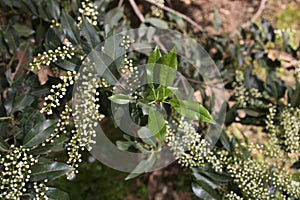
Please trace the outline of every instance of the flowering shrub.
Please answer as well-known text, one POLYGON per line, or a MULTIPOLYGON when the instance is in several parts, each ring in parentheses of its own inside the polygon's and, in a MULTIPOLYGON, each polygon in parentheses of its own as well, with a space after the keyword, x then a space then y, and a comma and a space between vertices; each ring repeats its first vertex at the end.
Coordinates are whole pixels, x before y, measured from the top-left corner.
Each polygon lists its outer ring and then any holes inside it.
MULTIPOLYGON (((1 65, 1 71, 0 128, 0 198, 5 199, 68 199, 68 194, 56 188, 53 180, 63 176, 71 181, 79 172, 78 167, 83 160, 82 152, 92 151, 97 143, 97 129, 104 119, 121 117, 114 124, 121 127, 124 117, 119 113, 129 110, 130 117, 138 126, 135 136, 122 131, 118 131, 118 139, 111 139, 120 151, 139 153, 145 155, 126 178, 127 180, 154 169, 164 148, 168 148, 173 156, 183 168, 188 168, 194 177, 192 188, 196 196, 202 199, 300 199, 300 186, 295 173, 300 154, 299 112, 299 47, 296 51, 289 43, 289 38, 284 32, 275 31, 268 21, 262 19, 261 24, 251 24, 249 30, 242 29, 238 41, 233 41, 224 36, 217 36, 206 39, 206 51, 216 50, 212 56, 222 76, 229 99, 220 107, 227 108, 224 126, 213 136, 214 128, 222 119, 211 117, 222 114, 209 114, 215 112, 213 102, 217 97, 207 93, 208 86, 204 86, 206 80, 205 74, 200 74, 183 58, 177 55, 181 52, 198 51, 192 45, 186 50, 188 41, 174 40, 171 48, 166 48, 163 41, 156 40, 154 27, 166 28, 171 27, 169 21, 176 22, 172 26, 184 28, 181 20, 169 13, 165 15, 163 10, 156 6, 151 6, 152 13, 134 34, 116 34, 131 28, 124 15, 124 8, 119 6, 107 11, 108 1, 33 1, 7 1, 1 2, 1 11, 8 12, 7 23, 0 29, 1 65), (240 138, 233 134, 230 128, 237 124, 262 127, 262 134, 266 136, 266 141, 253 142, 248 137, 240 138), (271 54, 277 51, 284 51, 298 64, 287 69, 283 68, 284 62, 271 54), (189 94, 188 85, 201 93, 201 103, 194 101, 193 93, 189 94), (145 41, 154 39, 158 43, 149 47, 145 41), (185 99, 178 92, 182 89, 187 90, 185 99), (289 75, 289 82, 284 79, 283 72, 289 75), (12 7, 16 15, 8 14, 12 7), (172 84, 182 82, 182 88, 172 84), (187 81, 181 81, 183 76, 187 81)), ((211 62, 206 63, 198 57, 191 58, 208 66, 211 62)), ((165 1, 154 1, 163 5, 165 1)))

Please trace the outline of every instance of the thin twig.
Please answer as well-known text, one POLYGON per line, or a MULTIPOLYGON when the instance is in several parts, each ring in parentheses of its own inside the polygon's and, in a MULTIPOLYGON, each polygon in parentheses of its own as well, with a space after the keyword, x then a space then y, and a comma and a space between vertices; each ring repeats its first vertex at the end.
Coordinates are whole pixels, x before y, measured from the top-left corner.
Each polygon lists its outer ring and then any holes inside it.
POLYGON ((250 26, 251 22, 253 22, 257 20, 259 18, 266 6, 267 0, 261 0, 260 5, 257 11, 253 16, 250 21, 247 22, 241 25, 242 28, 246 28, 246 27, 250 26))
POLYGON ((152 0, 146 0, 147 2, 152 4, 166 11, 177 15, 185 20, 194 26, 202 32, 204 32, 204 29, 198 24, 193 20, 187 16, 177 11, 162 4, 157 3, 152 0))
POLYGON ((130 3, 135 13, 138 17, 142 23, 145 22, 145 19, 143 15, 140 11, 136 3, 135 4, 135 0, 129 0, 130 3))
POLYGON ((121 7, 122 3, 123 5, 124 0, 119 0, 118 7, 121 7))

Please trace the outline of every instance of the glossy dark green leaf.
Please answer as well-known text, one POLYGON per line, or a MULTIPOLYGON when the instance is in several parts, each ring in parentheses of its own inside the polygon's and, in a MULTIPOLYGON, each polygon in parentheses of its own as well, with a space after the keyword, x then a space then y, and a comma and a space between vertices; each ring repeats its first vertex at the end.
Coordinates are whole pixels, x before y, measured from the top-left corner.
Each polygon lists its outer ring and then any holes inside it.
POLYGON ((31 175, 30 180, 33 181, 41 181, 47 179, 50 181, 62 176, 72 171, 73 169, 72 167, 63 163, 57 162, 53 162, 53 161, 49 163, 38 163, 32 166, 31 169, 31 175))
POLYGON ((14 24, 13 27, 17 32, 20 38, 21 37, 28 37, 33 34, 34 34, 35 31, 28 26, 29 25, 19 24, 14 24))
POLYGON ((147 144, 149 144, 151 146, 156 146, 156 140, 152 133, 150 129, 146 127, 142 127, 142 128, 138 130, 138 135, 142 140, 144 142, 147 144))
POLYGON ((263 17, 261 21, 262 25, 262 26, 264 33, 266 36, 268 40, 273 42, 275 41, 275 37, 274 28, 272 26, 270 22, 269 22, 264 18, 263 17))
POLYGON ((105 17, 104 18, 104 24, 107 24, 111 26, 111 27, 115 26, 119 22, 123 15, 124 11, 124 7, 117 7, 113 9, 106 13, 105 17))
POLYGON ((199 103, 185 100, 173 99, 172 98, 169 102, 174 109, 181 115, 186 117, 190 119, 197 120, 204 122, 215 123, 215 122, 210 114, 207 109, 200 104, 199 103))
POLYGON ((81 34, 86 40, 89 48, 86 48, 86 52, 89 53, 91 49, 96 47, 96 46, 100 44, 100 42, 101 42, 98 34, 96 30, 88 21, 83 15, 82 17, 82 22, 80 34, 81 32, 81 34))
POLYGON ((148 23, 149 23, 154 26, 160 28, 164 29, 168 29, 169 27, 167 22, 163 20, 158 18, 154 18, 150 17, 151 18, 148 18, 144 21, 148 23))
POLYGON ((299 107, 300 105, 300 84, 298 81, 296 84, 296 87, 292 94, 291 98, 290 99, 291 106, 295 107, 299 107))
POLYGON ((49 14, 49 15, 51 18, 52 19, 58 20, 60 16, 60 12, 61 10, 59 5, 57 1, 58 0, 47 0, 47 6, 48 4, 47 10, 49 14))
POLYGON ((76 23, 74 19, 67 13, 66 12, 62 12, 61 18, 60 18, 63 30, 66 36, 70 41, 72 44, 76 45, 80 44, 80 40, 81 40, 80 36, 79 32, 80 33, 76 23))
POLYGON ((222 21, 220 17, 220 15, 218 9, 215 8, 214 11, 213 25, 216 30, 219 31, 222 25, 222 21))
POLYGON ((192 184, 192 189, 195 195, 200 198, 203 199, 217 200, 221 199, 215 190, 209 185, 203 181, 199 180, 198 182, 197 180, 197 184, 195 183, 192 184))
POLYGON ((65 192, 56 188, 51 188, 51 187, 46 191, 45 192, 45 193, 50 200, 69 200, 69 195, 65 192))
POLYGON ((64 135, 60 135, 60 137, 55 137, 51 143, 48 143, 44 146, 40 146, 36 148, 30 152, 33 155, 40 155, 47 154, 53 152, 58 152, 62 151, 66 149, 66 145, 67 141, 69 141, 70 138, 64 135))
POLYGON ((101 76, 104 77, 107 81, 107 82, 111 84, 116 85, 119 83, 116 75, 117 68, 111 64, 113 64, 113 62, 110 57, 109 57, 104 53, 94 50, 92 50, 90 54, 90 59, 94 61, 96 69, 96 71, 100 77, 101 76))
POLYGON ((33 146, 41 144, 44 141, 51 135, 56 127, 56 125, 57 121, 53 120, 46 120, 38 124, 27 133, 24 139, 23 144, 26 147, 33 147, 33 146))
POLYGON ((156 161, 156 158, 155 153, 151 153, 151 155, 147 158, 149 159, 143 160, 142 160, 135 168, 125 179, 126 180, 128 180, 136 177, 145 172, 149 172, 147 171, 150 170, 154 165, 156 161))
POLYGON ((9 116, 11 113, 12 112, 15 99, 15 98, 17 94, 17 88, 13 87, 9 87, 11 88, 8 88, 7 92, 7 96, 4 102, 4 108, 5 106, 7 116, 9 116))
POLYGON ((252 34, 253 39, 257 41, 258 42, 262 42, 262 36, 261 32, 259 28, 255 23, 251 23, 250 26, 250 31, 252 34))
POLYGON ((149 129, 151 130, 152 134, 156 136, 161 142, 162 140, 163 142, 166 131, 166 127, 165 120, 162 114, 159 112, 153 109, 152 108, 149 112, 148 123, 149 129))

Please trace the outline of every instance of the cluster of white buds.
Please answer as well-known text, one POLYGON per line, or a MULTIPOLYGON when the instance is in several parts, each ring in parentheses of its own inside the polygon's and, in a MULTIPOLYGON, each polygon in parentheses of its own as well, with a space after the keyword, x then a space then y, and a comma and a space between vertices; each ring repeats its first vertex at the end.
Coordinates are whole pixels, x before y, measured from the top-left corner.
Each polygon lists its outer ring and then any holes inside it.
POLYGON ((74 130, 71 131, 72 136, 67 146, 68 158, 67 164, 71 165, 75 170, 74 170, 67 174, 67 179, 71 180, 72 179, 73 179, 78 172, 77 167, 78 169, 78 164, 82 162, 80 150, 84 151, 84 146, 81 142, 81 136, 74 130))
MULTIPOLYGON (((223 159, 220 159, 216 156, 211 148, 210 144, 207 140, 202 138, 202 136, 198 133, 196 131, 192 124, 184 120, 182 117, 176 128, 172 128, 166 121, 167 127, 167 132, 165 138, 167 144, 173 152, 175 157, 178 161, 178 163, 185 167, 195 167, 204 166, 207 164, 211 164, 213 169, 218 172, 223 172, 223 166, 221 162, 223 159)), ((226 156, 221 153, 222 157, 226 156)), ((176 126, 175 122, 172 124, 176 126)))
POLYGON ((300 197, 300 182, 297 182, 293 180, 292 175, 287 172, 283 170, 275 170, 271 179, 271 177, 268 179, 272 180, 274 187, 278 188, 284 197, 283 199, 289 199, 288 196, 290 196, 294 197, 295 199, 299 199, 300 197), (284 195, 288 195, 286 196, 284 195))
MULTIPOLYGON (((121 75, 123 79, 125 82, 126 87, 125 87, 132 96, 135 97, 138 92, 137 90, 140 86, 140 79, 139 77, 140 73, 137 66, 134 66, 133 61, 134 60, 130 58, 129 59, 127 54, 125 54, 123 62, 123 66, 120 69, 121 75)), ((129 35, 126 36, 123 36, 123 40, 120 45, 126 49, 124 50, 128 50, 130 47, 135 41, 132 38, 131 40, 129 35)))
POLYGON ((21 146, 17 147, 11 144, 9 151, 8 149, 5 155, 0 154, 0 168, 2 168, 0 175, 0 199, 20 199, 24 194, 28 192, 26 188, 26 184, 30 181, 30 176, 31 172, 30 167, 39 161, 38 159, 32 155, 29 154, 30 149, 21 146))
MULTIPOLYGON (((163 18, 164 14, 163 10, 160 8, 154 5, 153 5, 149 8, 151 8, 151 15, 158 18, 163 18)), ((154 2, 161 5, 164 5, 165 1, 163 0, 151 0, 154 2)))
POLYGON ((97 77, 97 73, 92 73, 92 70, 94 70, 95 64, 90 62, 88 58, 84 62, 85 67, 82 72, 80 76, 78 76, 78 82, 81 84, 78 84, 77 91, 78 96, 76 106, 75 104, 75 109, 73 114, 75 122, 75 126, 78 133, 80 133, 81 139, 81 144, 87 148, 89 151, 93 148, 91 146, 96 143, 94 139, 96 136, 96 132, 95 128, 97 127, 99 123, 105 116, 99 112, 100 105, 99 104, 100 99, 99 98, 100 93, 98 91, 101 87, 110 85, 102 78, 97 77))
POLYGON ((280 124, 283 128, 284 133, 283 138, 284 136, 284 144, 286 147, 287 152, 299 154, 300 152, 300 109, 298 108, 294 108, 289 105, 288 106, 284 108, 283 112, 281 114, 282 119, 280 124))
POLYGON ((123 39, 120 45, 126 49, 127 51, 130 47, 135 41, 134 39, 130 39, 130 36, 128 35, 124 36, 123 35, 123 39))
POLYGON ((121 69, 121 73, 122 77, 125 81, 126 87, 133 96, 134 96, 133 92, 135 92, 140 86, 139 76, 140 72, 139 73, 138 67, 133 65, 133 60, 128 58, 125 54, 124 63, 121 69))
POLYGON ((44 106, 41 110, 40 112, 49 115, 53 114, 53 110, 52 109, 60 106, 60 99, 61 99, 65 96, 67 91, 67 87, 68 87, 74 84, 75 81, 77 76, 75 71, 71 72, 72 71, 67 71, 67 73, 65 76, 61 76, 60 78, 62 81, 63 82, 56 85, 52 85, 52 88, 50 89, 50 93, 52 93, 45 97, 44 102, 44 106))
POLYGON ((300 124, 299 120, 300 116, 300 109, 298 108, 294 108, 289 105, 288 105, 283 108, 282 112, 277 112, 275 106, 270 106, 266 121, 266 128, 273 143, 284 146, 286 152, 294 154, 299 154, 300 152, 300 124))
POLYGON ((251 88, 249 89, 245 86, 244 81, 244 74, 242 71, 238 70, 236 72, 236 82, 233 83, 234 91, 235 96, 236 94, 237 101, 241 106, 242 107, 244 108, 249 105, 264 106, 264 102, 259 99, 263 97, 263 95, 255 88, 251 88))
POLYGON ((54 19, 52 19, 51 22, 50 28, 56 28, 57 26, 57 28, 61 27, 61 24, 57 21, 54 19))
POLYGON ((58 120, 57 126, 54 131, 42 144, 42 146, 45 146, 47 142, 48 143, 53 143, 55 139, 60 137, 60 134, 65 134, 67 133, 66 126, 69 124, 71 115, 72 115, 72 108, 67 104, 66 103, 65 108, 60 115, 59 122, 58 120))
POLYGON ((242 200, 244 199, 235 193, 236 192, 231 191, 231 192, 225 195, 224 200, 242 200))
POLYGON ((43 181, 38 183, 39 182, 34 182, 33 185, 34 190, 35 194, 33 199, 36 200, 47 200, 49 199, 45 192, 49 190, 50 189, 46 186, 45 182, 46 183, 49 181, 46 179, 44 180, 43 181))
MULTIPOLYGON (((97 21, 98 17, 97 17, 99 13, 97 10, 98 10, 98 8, 94 3, 89 0, 84 0, 86 1, 82 1, 81 4, 81 6, 83 7, 79 8, 79 13, 86 17, 89 23, 95 26, 97 25, 97 21)), ((79 25, 82 23, 82 17, 80 16, 78 17, 79 25)))
POLYGON ((289 35, 289 36, 293 36, 295 35, 297 31, 294 29, 289 28, 285 29, 275 29, 274 32, 277 37, 281 38, 283 37, 283 33, 285 33, 289 35))
POLYGON ((234 157, 233 160, 232 164, 228 165, 227 168, 228 171, 243 192, 244 196, 246 196, 248 200, 249 199, 267 199, 269 198, 269 194, 268 190, 265 186, 268 182, 269 179, 268 170, 269 169, 255 161, 250 158, 246 160, 240 158, 234 157))
POLYGON ((30 70, 35 70, 35 69, 39 71, 42 69, 42 66, 48 66, 52 63, 56 62, 59 59, 63 60, 67 58, 70 59, 75 55, 75 49, 71 43, 69 41, 65 40, 64 42, 64 46, 60 47, 58 47, 54 50, 49 50, 38 54, 37 57, 33 58, 33 60, 29 65, 30 70))

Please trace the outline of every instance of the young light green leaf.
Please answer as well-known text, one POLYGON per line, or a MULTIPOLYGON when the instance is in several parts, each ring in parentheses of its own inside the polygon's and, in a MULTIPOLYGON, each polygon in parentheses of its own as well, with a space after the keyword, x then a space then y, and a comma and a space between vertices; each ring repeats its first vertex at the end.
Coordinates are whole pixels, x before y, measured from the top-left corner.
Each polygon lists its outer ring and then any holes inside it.
POLYGON ((109 99, 110 100, 115 103, 118 104, 128 104, 132 99, 130 96, 122 94, 117 94, 110 96, 109 99))
POLYGON ((128 148, 132 145, 131 142, 127 141, 117 141, 116 144, 119 150, 124 151, 128 150, 128 148))
POLYGON ((23 144, 26 147, 33 147, 33 146, 41 144, 44 141, 51 135, 56 127, 56 125, 57 121, 53 120, 46 120, 38 124, 34 127, 26 134, 24 139, 23 144))
POLYGON ((156 47, 149 57, 147 63, 146 72, 147 70, 147 80, 150 85, 153 86, 154 78, 153 79, 154 73, 155 63, 162 57, 161 53, 159 49, 159 48, 156 47))
POLYGON ((156 142, 155 138, 152 133, 150 129, 146 127, 142 127, 142 128, 138 130, 138 135, 142 140, 144 142, 147 144, 149 144, 151 146, 156 146, 156 142))
POLYGON ((185 100, 173 99, 172 98, 169 102, 171 105, 179 114, 184 116, 190 119, 197 120, 204 122, 215 123, 215 122, 210 114, 205 107, 204 107, 200 104, 199 103, 185 100))
POLYGON ((50 181, 62 176, 74 170, 72 167, 66 164, 58 162, 51 162, 49 163, 38 163, 32 166, 31 169, 31 175, 30 180, 33 181, 41 181, 47 179, 50 181))
POLYGON ((160 141, 162 141, 164 140, 164 136, 166 132, 166 127, 165 120, 162 114, 159 112, 153 109, 152 108, 149 112, 148 123, 149 129, 151 130, 152 134, 156 136, 160 141))
POLYGON ((146 99, 153 100, 161 101, 173 95, 173 91, 163 86, 158 87, 160 88, 155 89, 149 93, 149 94, 146 98, 146 99))
POLYGON ((167 87, 172 85, 175 77, 176 75, 177 67, 178 65, 177 56, 175 52, 175 48, 173 48, 165 57, 162 61, 161 64, 159 74, 160 81, 160 85, 167 87))
POLYGON ((213 25, 216 30, 219 31, 222 25, 222 21, 220 17, 219 11, 215 8, 214 11, 213 25))

